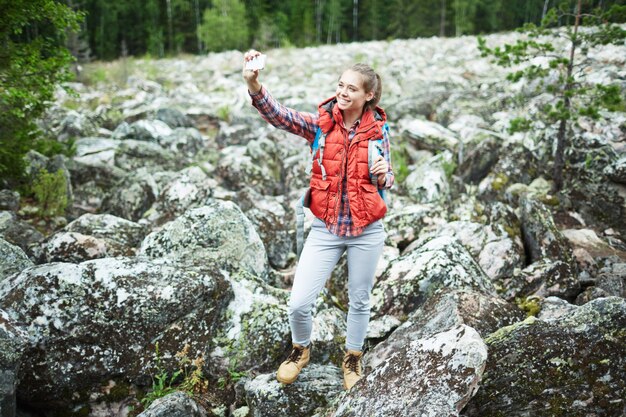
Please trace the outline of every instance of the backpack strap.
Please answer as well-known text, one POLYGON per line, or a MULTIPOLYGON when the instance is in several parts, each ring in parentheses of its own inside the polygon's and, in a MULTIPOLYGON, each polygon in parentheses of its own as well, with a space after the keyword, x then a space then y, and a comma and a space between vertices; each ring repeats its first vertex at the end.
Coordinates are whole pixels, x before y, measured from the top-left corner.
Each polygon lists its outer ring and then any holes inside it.
POLYGON ((318 127, 313 143, 311 145, 311 149, 312 159, 311 164, 307 165, 305 172, 308 176, 311 173, 313 164, 317 161, 319 165, 322 172, 322 177, 325 181, 327 177, 325 169, 322 163, 326 140, 327 134, 322 131, 321 127, 318 127), (319 148, 319 156, 316 160, 315 154, 319 148))

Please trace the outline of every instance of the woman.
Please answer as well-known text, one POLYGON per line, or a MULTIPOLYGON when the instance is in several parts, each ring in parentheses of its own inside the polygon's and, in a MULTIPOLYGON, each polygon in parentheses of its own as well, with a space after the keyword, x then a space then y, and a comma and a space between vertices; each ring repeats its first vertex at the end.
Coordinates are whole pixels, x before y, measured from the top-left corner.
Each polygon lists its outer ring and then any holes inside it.
POLYGON ((289 302, 289 315, 293 348, 289 356, 280 366, 277 373, 277 380, 286 384, 294 382, 300 372, 309 362, 311 348, 312 312, 313 304, 343 252, 347 250, 349 306, 347 321, 346 351, 342 365, 345 389, 349 389, 362 377, 361 356, 370 313, 370 297, 376 267, 383 248, 385 233, 381 220, 388 210, 378 190, 388 189, 393 185, 394 177, 390 162, 390 151, 385 112, 377 105, 380 99, 382 87, 381 78, 367 65, 357 64, 341 73, 334 96, 320 103, 317 114, 299 112, 285 107, 276 101, 259 82, 259 70, 245 70, 245 63, 261 54, 252 50, 245 54, 243 76, 247 83, 253 106, 259 111, 262 117, 272 125, 303 137, 312 145, 318 132, 326 143, 316 151, 311 174, 309 207, 316 218, 313 223, 299 260, 289 302), (380 142, 380 153, 371 159, 370 141, 380 142))

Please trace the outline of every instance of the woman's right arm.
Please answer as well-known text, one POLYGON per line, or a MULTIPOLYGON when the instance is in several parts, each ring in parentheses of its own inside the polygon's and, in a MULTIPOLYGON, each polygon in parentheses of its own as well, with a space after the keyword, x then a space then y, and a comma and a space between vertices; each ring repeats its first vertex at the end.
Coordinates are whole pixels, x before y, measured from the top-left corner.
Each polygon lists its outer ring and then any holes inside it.
POLYGON ((248 85, 248 90, 252 100, 252 105, 257 109, 264 120, 278 128, 303 137, 311 144, 314 140, 318 127, 318 115, 312 113, 300 112, 284 106, 274 99, 268 91, 262 86, 258 80, 258 76, 259 70, 245 70, 245 63, 260 53, 256 51, 248 51, 244 57, 244 63, 243 76, 248 85))

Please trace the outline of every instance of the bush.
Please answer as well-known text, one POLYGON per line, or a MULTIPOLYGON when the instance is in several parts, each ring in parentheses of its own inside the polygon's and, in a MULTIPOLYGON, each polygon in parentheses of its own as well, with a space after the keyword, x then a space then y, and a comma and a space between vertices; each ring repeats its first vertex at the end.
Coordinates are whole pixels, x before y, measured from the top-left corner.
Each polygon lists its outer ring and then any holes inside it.
POLYGON ((54 173, 50 173, 46 170, 42 169, 33 183, 32 190, 38 205, 40 216, 48 218, 63 215, 68 204, 67 193, 67 184, 63 169, 59 169, 54 173))

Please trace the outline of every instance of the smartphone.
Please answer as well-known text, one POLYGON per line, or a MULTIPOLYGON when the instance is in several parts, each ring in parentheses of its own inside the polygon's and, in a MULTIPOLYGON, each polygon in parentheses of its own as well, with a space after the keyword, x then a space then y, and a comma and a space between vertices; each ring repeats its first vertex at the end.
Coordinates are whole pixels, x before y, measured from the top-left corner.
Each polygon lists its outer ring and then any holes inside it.
POLYGON ((259 70, 264 69, 266 60, 266 55, 262 54, 261 54, 246 62, 245 67, 245 69, 250 70, 259 70))

